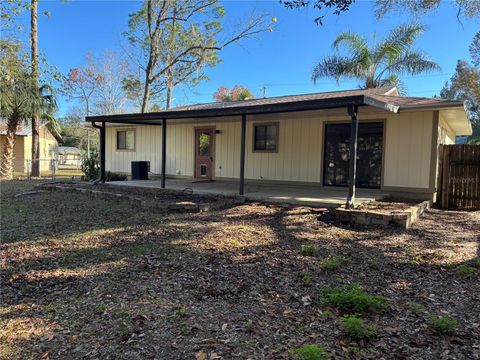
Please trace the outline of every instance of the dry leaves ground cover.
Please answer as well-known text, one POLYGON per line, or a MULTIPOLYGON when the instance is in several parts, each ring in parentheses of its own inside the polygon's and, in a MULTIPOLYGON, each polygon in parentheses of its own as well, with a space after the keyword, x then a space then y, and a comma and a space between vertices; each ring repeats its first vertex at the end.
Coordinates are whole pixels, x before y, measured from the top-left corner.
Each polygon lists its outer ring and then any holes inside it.
POLYGON ((307 209, 247 204, 216 212, 193 214, 154 214, 134 207, 128 202, 92 198, 82 193, 52 192, 14 198, 14 194, 31 189, 33 185, 27 182, 1 182, 2 245, 1 269, 0 356, 5 359, 234 359, 286 359, 296 354, 291 350, 307 344, 323 345, 334 359, 362 358, 477 359, 480 355, 479 212, 454 212, 431 210, 408 231, 341 227, 327 215, 322 216, 307 209), (384 310, 362 314, 363 322, 376 330, 376 335, 367 340, 351 340, 345 334, 344 313, 324 302, 327 289, 356 284, 370 294, 384 296, 384 310), (446 316, 459 322, 453 334, 439 334, 431 325, 432 316, 446 316), (302 253, 302 245, 310 246, 313 252, 302 253))

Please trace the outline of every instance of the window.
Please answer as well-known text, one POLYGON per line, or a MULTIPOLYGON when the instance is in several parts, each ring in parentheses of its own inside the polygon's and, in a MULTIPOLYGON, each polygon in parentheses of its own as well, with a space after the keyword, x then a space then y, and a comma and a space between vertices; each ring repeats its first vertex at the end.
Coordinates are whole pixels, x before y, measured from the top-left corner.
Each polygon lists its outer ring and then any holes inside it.
POLYGON ((278 139, 278 123, 274 123, 272 124, 268 124, 254 125, 254 151, 276 152, 278 144, 277 145, 278 139))
POLYGON ((133 130, 123 130, 121 131, 117 131, 117 150, 134 150, 135 148, 135 131, 133 130))

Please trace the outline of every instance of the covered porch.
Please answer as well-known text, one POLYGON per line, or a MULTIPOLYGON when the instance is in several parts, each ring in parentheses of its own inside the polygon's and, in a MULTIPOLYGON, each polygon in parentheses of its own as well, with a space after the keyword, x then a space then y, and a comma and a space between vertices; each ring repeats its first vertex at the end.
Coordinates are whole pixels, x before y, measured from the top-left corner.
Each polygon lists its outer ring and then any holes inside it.
MULTIPOLYGON (((312 185, 292 185, 282 184, 245 182, 244 186, 244 196, 247 200, 254 201, 264 201, 268 202, 331 208, 344 204, 348 193, 348 188, 331 188, 312 185)), ((238 195, 238 182, 232 181, 198 181, 186 179, 175 179, 167 178, 165 185, 166 189, 181 191, 188 189, 197 194, 207 194, 233 196, 238 195)), ((128 181, 120 181, 108 182, 108 184, 114 185, 151 188, 163 188, 161 180, 132 180, 128 181)), ((357 204, 369 201, 382 199, 388 196, 382 193, 377 190, 357 189, 356 194, 356 200, 357 204)))

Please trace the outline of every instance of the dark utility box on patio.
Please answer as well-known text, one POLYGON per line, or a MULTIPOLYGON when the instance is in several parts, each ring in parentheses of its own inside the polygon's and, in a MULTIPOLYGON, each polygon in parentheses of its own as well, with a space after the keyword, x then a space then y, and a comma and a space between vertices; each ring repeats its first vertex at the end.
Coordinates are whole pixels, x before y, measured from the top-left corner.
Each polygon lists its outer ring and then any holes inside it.
POLYGON ((149 162, 147 161, 132 161, 131 164, 131 172, 132 180, 148 180, 149 162))

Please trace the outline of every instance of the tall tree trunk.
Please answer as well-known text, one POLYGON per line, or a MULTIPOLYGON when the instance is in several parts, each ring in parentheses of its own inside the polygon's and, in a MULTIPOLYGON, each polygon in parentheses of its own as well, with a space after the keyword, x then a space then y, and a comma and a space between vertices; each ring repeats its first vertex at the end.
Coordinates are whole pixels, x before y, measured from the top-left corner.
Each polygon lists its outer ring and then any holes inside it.
POLYGON ((6 134, 5 141, 3 148, 2 160, 0 166, 0 177, 4 178, 9 179, 13 178, 13 174, 14 166, 13 167, 14 156, 15 136, 18 123, 17 119, 15 121, 16 114, 12 114, 12 118, 8 119, 7 124, 7 130, 6 134))
MULTIPOLYGON (((38 0, 31 0, 31 29, 30 33, 31 49, 31 69, 33 86, 35 91, 38 91, 38 27, 37 23, 38 13, 37 8, 38 4, 38 0)), ((37 178, 40 174, 39 153, 39 122, 38 109, 34 109, 33 115, 31 120, 32 124, 32 164, 31 175, 37 178)))
POLYGON ((166 108, 167 110, 171 108, 171 101, 172 103, 174 85, 172 76, 169 74, 167 78, 166 100, 166 108))
MULTIPOLYGON (((172 98, 173 98, 174 80, 174 66, 170 66, 167 70, 165 74, 166 78, 166 108, 167 110, 171 108, 172 98)), ((167 58, 167 62, 170 63, 171 59, 171 54, 169 51, 174 48, 176 39, 176 23, 177 9, 177 5, 178 4, 174 3, 173 13, 171 25, 171 31, 169 41, 170 43, 167 50, 166 50, 168 54, 167 58)))
POLYGON ((148 112, 148 108, 151 92, 152 77, 154 69, 153 58, 152 60, 152 55, 150 52, 149 60, 146 67, 145 71, 145 75, 144 94, 143 93, 141 112, 144 113, 148 112))
POLYGON ((144 92, 142 100, 142 106, 141 111, 142 113, 146 113, 148 110, 149 101, 151 88, 151 84, 148 79, 145 81, 144 92))

